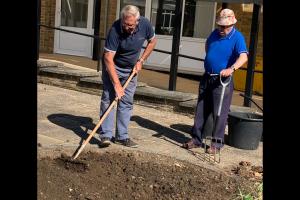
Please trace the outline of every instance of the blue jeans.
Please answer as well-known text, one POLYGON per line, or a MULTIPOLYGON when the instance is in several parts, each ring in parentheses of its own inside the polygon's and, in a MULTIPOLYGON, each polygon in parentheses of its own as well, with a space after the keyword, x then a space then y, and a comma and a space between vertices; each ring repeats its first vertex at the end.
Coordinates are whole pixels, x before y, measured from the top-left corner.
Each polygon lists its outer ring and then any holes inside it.
MULTIPOLYGON (((137 83, 137 75, 135 75, 130 82, 125 90, 125 94, 118 102, 117 107, 117 111, 114 107, 107 116, 99 128, 100 132, 100 138, 105 137, 112 138, 113 134, 112 134, 115 123, 115 111, 116 113, 116 127, 115 138, 118 140, 123 140, 129 138, 128 133, 128 127, 133 108, 133 97, 136 89, 137 83)), ((116 96, 114 88, 107 71, 104 65, 102 71, 103 91, 101 99, 100 114, 100 118, 104 114, 107 109, 114 100, 116 96)), ((116 67, 118 76, 120 81, 123 86, 130 75, 130 70, 121 71, 116 67)))
MULTIPOLYGON (((198 99, 195 116, 194 123, 191 134, 193 138, 195 138, 197 142, 202 143, 203 132, 205 124, 209 121, 208 119, 210 114, 213 113, 213 119, 215 119, 217 115, 222 88, 219 78, 219 76, 211 76, 207 74, 204 74, 203 78, 200 83, 199 88, 199 92, 198 99)), ((225 89, 224 97, 218 124, 216 128, 216 132, 214 137, 218 137, 224 139, 224 134, 231 102, 232 98, 233 90, 233 76, 231 81, 225 89)), ((215 146, 220 148, 224 146, 216 143, 215 146)))

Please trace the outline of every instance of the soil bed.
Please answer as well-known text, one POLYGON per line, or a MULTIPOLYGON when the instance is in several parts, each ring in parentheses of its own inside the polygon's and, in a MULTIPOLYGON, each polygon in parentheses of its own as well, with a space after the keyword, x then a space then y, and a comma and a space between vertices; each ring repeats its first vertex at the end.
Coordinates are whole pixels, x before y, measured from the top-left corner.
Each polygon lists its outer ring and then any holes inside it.
MULTIPOLYGON (((258 180, 248 175, 253 173, 241 173, 246 167, 244 163, 232 171, 233 175, 228 175, 203 168, 190 163, 176 160, 169 157, 147 153, 134 151, 123 151, 97 153, 93 152, 82 153, 75 161, 71 161, 67 155, 63 154, 59 157, 55 158, 46 157, 38 159, 38 199, 91 199, 159 199, 223 199, 232 199, 236 198, 239 192, 238 188, 248 192, 253 185, 258 180)), ((248 169, 256 169, 248 164, 248 169)), ((261 171, 255 173, 263 173, 261 171)))

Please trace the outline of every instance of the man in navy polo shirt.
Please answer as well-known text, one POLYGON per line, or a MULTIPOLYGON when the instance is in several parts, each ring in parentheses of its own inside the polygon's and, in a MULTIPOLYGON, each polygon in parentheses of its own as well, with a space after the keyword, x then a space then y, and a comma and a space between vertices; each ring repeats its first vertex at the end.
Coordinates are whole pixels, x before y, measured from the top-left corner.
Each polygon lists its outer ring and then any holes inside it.
MULTIPOLYGON (((128 137, 128 127, 133 107, 133 98, 137 83, 137 76, 135 75, 124 91, 122 87, 130 75, 133 70, 137 73, 141 70, 144 62, 148 57, 156 45, 155 33, 149 20, 141 16, 137 7, 132 5, 126 5, 121 12, 121 18, 114 22, 106 38, 102 63, 102 69, 103 91, 101 99, 100 117, 105 112, 113 100, 117 97, 119 101, 118 101, 116 122, 115 143, 121 144, 128 147, 137 147, 138 145, 128 137), (139 58, 142 46, 146 39, 149 42, 141 57, 139 58)), ((115 110, 113 109, 108 115, 99 128, 100 132, 101 145, 108 146, 112 138, 115 118, 114 116, 115 110)))
MULTIPOLYGON (((204 127, 209 115, 212 113, 215 119, 218 110, 222 87, 219 76, 225 77, 225 79, 229 78, 233 73, 237 69, 247 62, 247 56, 248 52, 243 35, 233 26, 237 21, 233 11, 229 9, 223 9, 216 21, 218 28, 213 31, 207 39, 205 48, 206 52, 205 62, 204 60, 205 73, 199 85, 199 93, 195 117, 194 124, 192 130, 192 139, 189 141, 183 144, 183 147, 189 149, 203 146, 202 145, 202 139, 204 127)), ((227 87, 226 87, 218 125, 214 137, 218 137, 224 140, 224 136, 227 119, 232 97, 233 89, 233 77, 231 81, 227 87)), ((213 146, 207 149, 208 153, 217 153, 223 146, 223 144, 217 143, 213 143, 213 146)))

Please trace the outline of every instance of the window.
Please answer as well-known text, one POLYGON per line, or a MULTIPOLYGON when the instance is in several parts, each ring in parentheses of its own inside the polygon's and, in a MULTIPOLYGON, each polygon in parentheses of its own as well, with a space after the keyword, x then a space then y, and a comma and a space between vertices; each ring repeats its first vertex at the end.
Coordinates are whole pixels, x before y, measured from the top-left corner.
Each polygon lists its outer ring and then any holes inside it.
POLYGON ((88 5, 88 0, 62 0, 61 3, 61 25, 64 26, 74 27, 83 28, 87 28, 88 5))
MULTIPOLYGON (((208 2, 197 0, 185 0, 184 10, 183 15, 182 36, 186 37, 201 38, 207 38, 213 29, 215 20, 215 7, 216 3, 212 2, 208 2)), ((155 27, 155 33, 161 35, 172 35, 173 31, 175 15, 176 0, 152 0, 151 15, 151 22, 153 27, 155 27)), ((175 23, 180 23, 179 21, 175 23)))
POLYGON ((253 10, 253 4, 242 4, 242 11, 245 12, 252 12, 253 10))
POLYGON ((155 26, 155 32, 156 34, 165 35, 172 35, 173 33, 173 26, 174 22, 175 10, 176 0, 152 0, 151 17, 151 22, 153 26, 154 28, 155 26))
POLYGON ((186 0, 185 3, 183 26, 182 36, 188 37, 199 38, 207 38, 209 34, 210 34, 214 27, 215 17, 215 3, 211 2, 207 2, 198 0, 186 0))

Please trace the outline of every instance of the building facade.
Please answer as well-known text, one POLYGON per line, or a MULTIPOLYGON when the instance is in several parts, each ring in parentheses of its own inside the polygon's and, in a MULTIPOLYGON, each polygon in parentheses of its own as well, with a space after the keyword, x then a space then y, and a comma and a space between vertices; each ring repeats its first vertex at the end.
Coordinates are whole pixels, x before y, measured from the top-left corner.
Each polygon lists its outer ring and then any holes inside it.
MULTIPOLYGON (((100 16, 100 37, 105 38, 108 31, 114 21, 120 17, 120 11, 123 6, 130 4, 137 5, 140 9, 141 15, 149 19, 158 38, 156 49, 170 51, 171 53, 172 45, 173 23, 181 23, 181 33, 180 54, 201 58, 205 58, 205 52, 204 48, 206 39, 210 32, 215 29, 215 19, 217 14, 221 9, 221 3, 210 2, 201 0, 183 0, 182 18, 181 22, 174 22, 176 0, 99 0, 101 5, 100 16)), ((95 0, 41 0, 41 24, 58 27, 89 34, 94 34, 94 27, 95 23, 94 14, 94 10, 95 0)), ((93 52, 93 39, 88 37, 50 29, 41 28, 40 35, 40 52, 74 55, 92 58, 93 52)), ((228 4, 228 8, 234 9, 238 22, 236 27, 244 34, 248 48, 249 46, 250 32, 253 6, 250 4, 228 4)), ((147 60, 145 64, 147 68, 169 71, 170 67, 171 55, 157 52, 153 52, 147 60)), ((204 71, 203 62, 179 57, 178 66, 178 72, 192 74, 198 74, 204 71)), ((261 11, 257 53, 255 70, 260 71, 263 69, 262 62, 262 11, 261 11)), ((246 75, 246 70, 237 70, 235 78, 235 89, 244 91, 246 75)), ((255 73, 253 89, 254 93, 262 94, 262 73, 255 73)), ((101 41, 102 48, 105 41, 101 41)))

